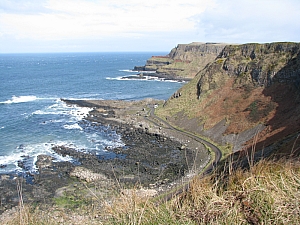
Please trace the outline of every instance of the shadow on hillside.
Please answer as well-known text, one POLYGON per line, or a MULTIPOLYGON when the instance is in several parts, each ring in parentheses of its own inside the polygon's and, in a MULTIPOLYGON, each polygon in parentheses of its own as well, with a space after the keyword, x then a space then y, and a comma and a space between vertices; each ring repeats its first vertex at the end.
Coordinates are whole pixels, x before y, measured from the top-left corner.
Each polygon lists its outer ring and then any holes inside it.
MULTIPOLYGON (((274 157, 278 158, 283 157, 291 157, 298 158, 300 155, 300 52, 296 57, 289 61, 287 65, 275 74, 273 79, 274 83, 270 86, 264 89, 263 94, 268 97, 271 97, 271 101, 276 104, 276 111, 273 117, 268 121, 266 121, 266 129, 253 138, 253 144, 249 147, 241 151, 236 152, 220 163, 221 167, 230 163, 232 168, 248 168, 256 162, 264 158, 274 157)), ((224 167, 223 170, 227 170, 224 167)))
POLYGON ((296 57, 290 60, 285 67, 282 68, 273 78, 274 82, 271 86, 264 89, 263 94, 271 97, 271 101, 277 104, 275 116, 267 122, 267 128, 263 134, 265 136, 265 140, 256 143, 255 149, 262 152, 266 151, 266 155, 274 153, 279 155, 284 154, 291 155, 289 154, 299 155, 300 151, 300 136, 299 138, 300 130, 300 52, 296 57))

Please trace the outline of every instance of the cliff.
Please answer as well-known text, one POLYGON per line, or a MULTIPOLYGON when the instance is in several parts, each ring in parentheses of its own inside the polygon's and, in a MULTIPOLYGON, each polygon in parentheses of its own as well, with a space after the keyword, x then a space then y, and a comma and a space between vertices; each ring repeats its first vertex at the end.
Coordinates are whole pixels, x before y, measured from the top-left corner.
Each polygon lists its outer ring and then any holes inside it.
POLYGON ((204 92, 220 85, 222 85, 222 82, 212 82, 219 76, 215 73, 222 73, 222 80, 224 81, 228 78, 232 77, 235 78, 235 83, 234 87, 241 87, 249 85, 255 87, 262 86, 267 87, 277 82, 282 83, 288 83, 298 85, 299 83, 299 64, 298 60, 299 48, 299 43, 273 43, 269 44, 256 44, 236 45, 234 46, 230 45, 225 47, 216 59, 214 63, 210 65, 208 69, 201 76, 199 83, 199 93, 204 92), (221 66, 221 70, 219 70, 219 66, 221 66))
POLYGON ((186 79, 190 79, 194 78, 197 73, 202 69, 210 62, 212 62, 223 49, 225 46, 225 44, 215 43, 206 43, 195 42, 188 44, 180 44, 176 47, 172 49, 168 55, 164 56, 154 56, 148 59, 145 66, 136 66, 133 70, 142 71, 156 71, 157 74, 162 77, 172 77, 176 79, 181 78, 186 79))
POLYGON ((233 152, 245 149, 263 150, 269 152, 277 150, 281 152, 294 151, 299 151, 300 115, 300 43, 280 43, 254 44, 228 45, 224 47, 217 57, 196 75, 194 79, 184 86, 168 100, 164 106, 157 110, 157 114, 188 130, 207 136, 219 144, 230 146, 233 152))

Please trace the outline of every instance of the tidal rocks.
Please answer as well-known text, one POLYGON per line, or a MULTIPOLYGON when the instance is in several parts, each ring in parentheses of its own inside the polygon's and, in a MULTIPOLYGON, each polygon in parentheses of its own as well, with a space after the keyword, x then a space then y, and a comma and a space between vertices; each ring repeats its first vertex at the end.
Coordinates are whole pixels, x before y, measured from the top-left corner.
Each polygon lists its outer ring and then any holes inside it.
POLYGON ((48 168, 52 166, 53 164, 52 159, 53 161, 53 157, 46 155, 39 155, 37 160, 36 165, 39 169, 48 168))
POLYGON ((75 167, 73 171, 70 174, 70 176, 76 177, 81 180, 83 180, 87 182, 91 182, 99 180, 106 180, 107 178, 103 175, 98 173, 94 173, 91 171, 83 167, 75 167))
MULTIPOLYGON (((91 102, 79 101, 68 102, 68 104, 74 104, 95 108, 83 122, 88 127, 94 129, 103 129, 106 125, 108 129, 113 130, 121 136, 124 146, 113 148, 107 147, 102 154, 90 154, 65 146, 53 146, 52 149, 56 154, 63 156, 68 156, 72 158, 73 162, 55 162, 51 156, 47 155, 42 155, 38 156, 36 164, 39 173, 28 175, 32 178, 30 183, 26 182, 26 179, 21 178, 9 179, 1 179, 0 191, 1 201, 4 205, 0 205, 0 213, 4 210, 18 204, 17 181, 22 182, 24 202, 37 202, 50 203, 60 190, 66 190, 70 187, 76 191, 77 185, 86 188, 102 185, 106 190, 98 190, 99 193, 104 193, 109 187, 116 188, 115 182, 121 183, 122 187, 127 188, 135 187, 138 184, 145 188, 155 188, 159 189, 180 178, 188 172, 189 168, 186 162, 193 162, 197 154, 188 148, 182 150, 178 150, 182 144, 169 137, 160 135, 161 129, 157 128, 154 133, 145 120, 141 121, 148 112, 144 109, 150 100, 144 100, 143 104, 139 103, 116 101, 95 101, 91 102), (120 106, 126 107, 130 106, 127 111, 120 106), (137 110, 139 114, 137 117, 137 110)), ((151 193, 155 193, 152 189, 151 193)))

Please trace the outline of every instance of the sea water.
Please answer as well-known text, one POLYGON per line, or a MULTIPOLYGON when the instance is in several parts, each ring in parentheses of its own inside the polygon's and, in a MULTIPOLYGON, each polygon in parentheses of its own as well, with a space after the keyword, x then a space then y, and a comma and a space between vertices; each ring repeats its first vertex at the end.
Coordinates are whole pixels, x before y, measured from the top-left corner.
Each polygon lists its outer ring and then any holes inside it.
POLYGON ((115 147, 123 145, 121 137, 108 127, 102 127, 94 129, 87 123, 82 122, 90 109, 67 105, 59 99, 93 99, 138 100, 146 98, 166 99, 184 84, 183 83, 158 80, 120 79, 124 77, 137 75, 132 70, 135 66, 144 65, 147 59, 154 55, 161 55, 165 53, 146 52, 148 53, 83 53, 15 54, 0 54, 0 173, 17 173, 36 172, 35 163, 39 154, 46 154, 51 156, 57 161, 75 161, 71 157, 58 155, 51 148, 56 145, 62 145, 74 148, 76 150, 99 155, 106 154, 107 147, 115 147), (23 162, 22 168, 18 162, 23 162))

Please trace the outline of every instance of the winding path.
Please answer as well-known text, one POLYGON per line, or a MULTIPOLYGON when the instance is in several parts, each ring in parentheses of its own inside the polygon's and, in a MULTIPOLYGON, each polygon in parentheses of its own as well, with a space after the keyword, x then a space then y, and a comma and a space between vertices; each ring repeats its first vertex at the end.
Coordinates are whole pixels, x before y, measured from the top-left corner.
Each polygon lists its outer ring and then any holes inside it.
MULTIPOLYGON (((220 149, 218 147, 211 143, 197 136, 185 131, 179 129, 171 125, 171 124, 164 120, 154 114, 154 110, 155 110, 154 106, 150 106, 149 105, 150 109, 149 117, 145 117, 147 120, 156 125, 160 128, 161 125, 154 121, 152 120, 155 119, 160 122, 159 123, 163 124, 171 129, 175 130, 177 132, 182 133, 182 134, 195 140, 200 143, 204 144, 208 147, 214 152, 215 156, 214 160, 212 161, 200 175, 204 176, 211 173, 221 159, 222 157, 222 153, 220 149)), ((188 190, 189 186, 187 182, 180 190, 176 190, 170 193, 165 196, 164 200, 170 200, 172 197, 181 193, 184 191, 188 190)))

